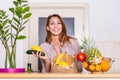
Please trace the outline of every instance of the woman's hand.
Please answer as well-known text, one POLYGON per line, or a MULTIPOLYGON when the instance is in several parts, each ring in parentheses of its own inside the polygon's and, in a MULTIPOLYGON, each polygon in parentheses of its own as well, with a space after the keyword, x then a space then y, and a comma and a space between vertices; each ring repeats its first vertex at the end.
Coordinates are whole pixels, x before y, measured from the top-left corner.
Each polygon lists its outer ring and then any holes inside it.
POLYGON ((46 60, 44 61, 48 60, 48 57, 46 53, 45 56, 41 56, 40 52, 35 52, 37 53, 32 52, 33 56, 34 56, 41 59, 46 60))
POLYGON ((50 72, 50 61, 46 53, 45 56, 40 56, 42 55, 38 52, 34 53, 35 52, 32 52, 33 56, 37 57, 38 58, 43 59, 45 66, 45 70, 46 72, 50 72))

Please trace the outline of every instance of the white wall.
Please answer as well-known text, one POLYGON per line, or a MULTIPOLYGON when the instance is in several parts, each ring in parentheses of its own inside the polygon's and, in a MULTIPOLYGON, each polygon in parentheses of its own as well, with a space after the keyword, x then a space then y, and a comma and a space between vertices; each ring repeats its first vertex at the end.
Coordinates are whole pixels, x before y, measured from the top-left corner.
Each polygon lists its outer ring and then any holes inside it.
MULTIPOLYGON (((43 3, 54 2, 67 2, 71 3, 75 2, 73 3, 81 2, 85 2, 89 3, 90 6, 89 11, 90 9, 89 14, 89 19, 90 19, 89 21, 90 23, 89 22, 90 26, 89 24, 90 30, 90 34, 93 38, 94 37, 95 40, 104 41, 119 41, 120 39, 120 37, 118 35, 120 34, 119 29, 120 31, 120 8, 119 10, 120 6, 120 0, 29 0, 30 3, 45 2, 43 3)), ((12 3, 13 0, 6 0, 2 1, 2 0, 0 2, 0 9, 4 9, 7 10, 7 7, 12 6, 10 3, 12 3)))
MULTIPOLYGON (((120 41, 120 36, 119 38, 120 32, 119 33, 120 27, 120 7, 119 3, 120 5, 120 0, 29 0, 30 3, 43 2, 47 3, 50 2, 67 2, 72 3, 85 2, 89 3, 89 20, 90 34, 95 40, 100 41, 120 41)), ((23 51, 23 41, 19 41, 21 42, 17 44, 19 44, 17 50, 18 48, 18 55, 17 53, 18 58, 17 60, 19 64, 16 66, 21 67, 23 66, 23 59, 24 59, 23 55, 25 51, 23 51)), ((9 7, 14 5, 11 5, 11 4, 13 0, 0 0, 0 10, 2 9, 7 10, 8 6, 9 7)), ((4 57, 0 58, 0 67, 3 67, 4 61, 3 63, 3 58, 4 57)), ((4 56, 5 55, 1 55, 5 53, 2 51, 0 53, 0 55, 4 56)), ((0 50, 1 50, 3 49, 1 45, 1 42, 0 44, 0 50)), ((9 15, 9 12, 8 13, 9 15)))

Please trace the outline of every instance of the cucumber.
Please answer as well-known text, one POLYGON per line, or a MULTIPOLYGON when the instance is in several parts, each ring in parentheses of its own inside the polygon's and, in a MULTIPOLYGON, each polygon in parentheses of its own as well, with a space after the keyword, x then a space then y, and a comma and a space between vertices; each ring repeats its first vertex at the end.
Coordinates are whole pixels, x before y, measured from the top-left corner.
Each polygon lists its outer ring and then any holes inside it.
POLYGON ((27 50, 26 53, 28 54, 32 54, 32 52, 35 53, 38 51, 34 50, 27 50))
MULTIPOLYGON (((27 50, 26 53, 28 54, 32 54, 32 52, 36 54, 37 52, 37 50, 27 50)), ((40 56, 45 56, 45 53, 44 52, 40 52, 39 50, 38 54, 42 55, 40 56)))

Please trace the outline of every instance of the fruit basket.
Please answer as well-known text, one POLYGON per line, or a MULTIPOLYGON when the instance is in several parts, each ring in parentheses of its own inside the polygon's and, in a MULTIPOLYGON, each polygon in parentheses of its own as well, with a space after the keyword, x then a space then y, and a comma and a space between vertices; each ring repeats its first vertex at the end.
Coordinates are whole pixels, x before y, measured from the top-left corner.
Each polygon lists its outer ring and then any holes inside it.
POLYGON ((77 73, 77 65, 75 61, 75 57, 69 54, 68 55, 65 51, 65 53, 62 53, 55 56, 51 63, 51 72, 54 73, 77 73))
POLYGON ((97 63, 91 63, 87 61, 84 61, 82 64, 83 68, 92 73, 102 73, 106 72, 111 68, 112 64, 114 61, 115 60, 111 60, 113 59, 107 57, 103 57, 100 63, 96 64, 97 63))
MULTIPOLYGON (((83 52, 86 54, 86 60, 85 58, 84 62, 82 62, 83 68, 84 68, 88 71, 92 73, 101 73, 106 72, 110 69, 112 64, 114 61, 115 60, 111 60, 113 59, 107 57, 103 57, 103 56, 99 49, 98 49, 94 39, 89 37, 84 37, 82 40, 82 44, 81 44, 83 52)), ((81 61, 80 59, 77 60, 81 61)))

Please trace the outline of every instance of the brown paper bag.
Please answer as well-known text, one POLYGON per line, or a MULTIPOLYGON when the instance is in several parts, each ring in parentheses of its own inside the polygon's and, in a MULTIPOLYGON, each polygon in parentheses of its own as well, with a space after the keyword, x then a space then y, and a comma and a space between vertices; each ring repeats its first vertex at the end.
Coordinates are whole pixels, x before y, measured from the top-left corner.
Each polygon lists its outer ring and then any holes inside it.
POLYGON ((58 56, 57 54, 52 61, 51 66, 51 72, 54 73, 77 73, 77 65, 75 61, 75 57, 71 55, 67 54, 66 54, 62 57, 61 61, 64 61, 68 63, 70 65, 68 66, 63 66, 55 65, 56 60, 58 56))

